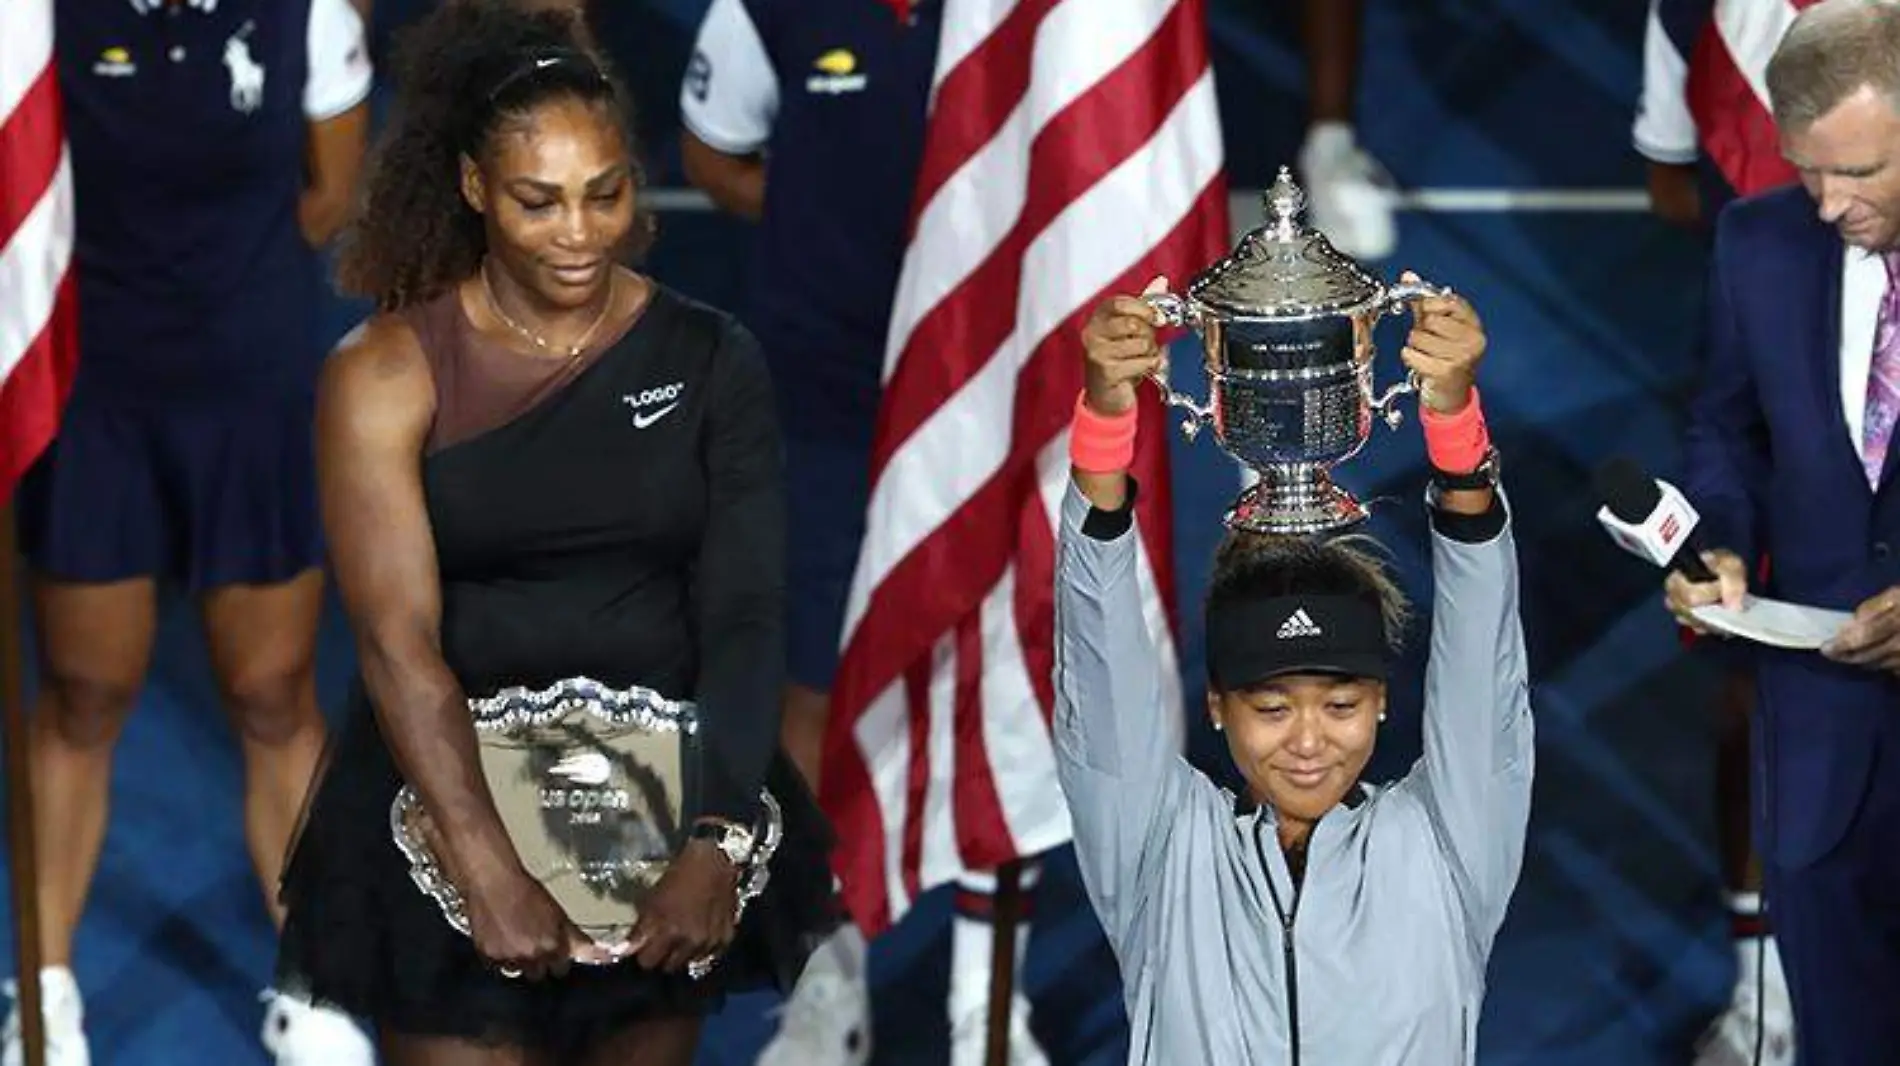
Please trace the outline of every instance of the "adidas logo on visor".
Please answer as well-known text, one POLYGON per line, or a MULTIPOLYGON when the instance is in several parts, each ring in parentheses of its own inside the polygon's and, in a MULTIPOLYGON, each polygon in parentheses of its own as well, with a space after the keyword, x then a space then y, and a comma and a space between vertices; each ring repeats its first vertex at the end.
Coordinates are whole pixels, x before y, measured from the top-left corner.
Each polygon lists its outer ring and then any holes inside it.
POLYGON ((1282 640, 1306 637, 1316 637, 1322 635, 1322 631, 1303 608, 1297 610, 1284 621, 1277 631, 1277 638, 1282 640))

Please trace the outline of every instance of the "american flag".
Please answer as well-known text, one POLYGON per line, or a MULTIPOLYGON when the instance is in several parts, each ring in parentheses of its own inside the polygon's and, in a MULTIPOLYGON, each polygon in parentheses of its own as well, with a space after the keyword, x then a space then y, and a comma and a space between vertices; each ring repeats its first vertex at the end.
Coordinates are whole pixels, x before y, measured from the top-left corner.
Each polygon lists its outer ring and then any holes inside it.
MULTIPOLYGON (((847 608, 820 795, 842 838, 835 862, 853 918, 875 936, 930 887, 1068 842, 1072 830, 1055 777, 1048 727, 1053 705, 1053 529, 1068 470, 1066 429, 1081 382, 1079 330, 1097 303, 1114 293, 1136 293, 1157 273, 1181 283, 1225 252, 1229 241, 1222 145, 1201 0, 946 0, 926 143, 888 340, 867 530, 847 608)), ((1149 625, 1164 656, 1174 656, 1167 436, 1172 427, 1147 388, 1136 470, 1149 625)))
POLYGON ((1682 105, 1693 121, 1696 146, 1737 194, 1744 196, 1797 181, 1797 171, 1781 156, 1766 83, 1767 65, 1798 12, 1819 0, 1655 0, 1651 12, 1646 106, 1662 113, 1677 108, 1652 96, 1665 69, 1687 70, 1681 81, 1682 105))
POLYGON ((54 435, 76 363, 76 297, 71 265, 74 239, 72 179, 61 118, 53 49, 52 0, 7 0, 0 12, 0 499, 4 498, 54 435))

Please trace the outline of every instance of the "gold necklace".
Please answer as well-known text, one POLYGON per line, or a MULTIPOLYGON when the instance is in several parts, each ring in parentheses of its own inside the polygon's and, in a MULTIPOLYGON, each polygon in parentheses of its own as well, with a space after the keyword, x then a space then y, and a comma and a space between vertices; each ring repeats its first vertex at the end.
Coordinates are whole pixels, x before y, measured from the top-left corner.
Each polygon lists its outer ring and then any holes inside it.
MULTIPOLYGON (((502 309, 494 293, 487 269, 487 260, 484 259, 479 271, 486 299, 491 309, 502 322, 530 343, 545 352, 554 353, 553 347, 541 336, 517 322, 502 309)), ((565 358, 572 359, 580 355, 593 335, 604 321, 613 304, 613 291, 617 278, 610 272, 608 295, 596 318, 565 353, 565 358)))

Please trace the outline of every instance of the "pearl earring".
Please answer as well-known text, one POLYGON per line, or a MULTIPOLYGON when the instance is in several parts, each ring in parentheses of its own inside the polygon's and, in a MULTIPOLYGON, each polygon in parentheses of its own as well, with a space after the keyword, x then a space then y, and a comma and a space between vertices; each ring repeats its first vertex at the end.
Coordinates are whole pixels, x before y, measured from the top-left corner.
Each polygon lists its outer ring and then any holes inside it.
POLYGON ((1380 712, 1377 719, 1379 723, 1384 723, 1387 719, 1387 714, 1384 712, 1380 712))

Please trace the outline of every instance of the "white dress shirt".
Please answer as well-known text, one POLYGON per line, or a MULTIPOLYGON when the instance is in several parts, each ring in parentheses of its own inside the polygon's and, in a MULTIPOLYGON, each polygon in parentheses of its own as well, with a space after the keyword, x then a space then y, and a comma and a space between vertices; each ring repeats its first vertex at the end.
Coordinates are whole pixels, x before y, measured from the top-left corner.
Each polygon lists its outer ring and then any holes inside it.
POLYGON ((1865 459, 1864 436, 1865 410, 1879 311, 1888 284, 1882 255, 1850 246, 1846 248, 1841 291, 1841 365, 1840 384, 1845 419, 1856 454, 1865 459))

